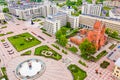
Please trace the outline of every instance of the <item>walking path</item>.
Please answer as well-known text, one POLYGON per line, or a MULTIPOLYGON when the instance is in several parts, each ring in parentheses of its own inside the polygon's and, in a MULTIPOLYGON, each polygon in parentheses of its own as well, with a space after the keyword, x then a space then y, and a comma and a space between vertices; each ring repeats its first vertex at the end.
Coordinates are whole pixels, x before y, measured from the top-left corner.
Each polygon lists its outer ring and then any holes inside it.
POLYGON ((15 33, 11 34, 10 34, 0 37, 0 40, 5 39, 5 43, 6 41, 10 47, 8 48, 4 48, 3 44, 4 43, 0 42, 0 59, 3 61, 0 63, 0 67, 3 66, 5 66, 7 68, 7 72, 9 80, 17 80, 17 79, 14 72, 18 64, 19 64, 23 61, 27 59, 34 58, 38 58, 45 62, 47 68, 46 69, 45 73, 43 73, 43 75, 37 79, 35 80, 73 80, 73 78, 70 72, 67 68, 70 64, 75 64, 82 69, 87 72, 87 78, 84 80, 115 80, 111 78, 112 74, 112 68, 108 69, 101 69, 100 67, 100 63, 101 63, 105 60, 109 61, 110 62, 106 57, 104 57, 99 61, 96 63, 92 62, 88 62, 81 58, 79 55, 75 54, 74 54, 68 50, 67 50, 60 46, 60 50, 57 49, 50 44, 55 44, 55 37, 50 37, 43 33, 42 32, 40 29, 26 26, 25 23, 26 22, 20 21, 15 19, 15 23, 11 22, 8 22, 8 24, 5 24, 9 27, 5 29, 2 30, 5 32, 12 31, 15 33), (35 37, 43 43, 40 44, 35 46, 28 49, 24 50, 20 52, 17 52, 16 50, 7 39, 7 37, 13 36, 18 34, 25 33, 23 32, 28 32, 34 36, 35 37), (62 55, 62 59, 58 61, 56 61, 52 59, 46 58, 39 56, 34 56, 34 54, 35 48, 40 46, 43 45, 47 45, 51 48, 57 52, 62 55), (30 50, 32 51, 32 54, 30 56, 26 56, 24 57, 19 55, 27 51, 30 50), (15 53, 11 55, 9 55, 7 51, 9 49, 13 49, 13 50, 15 53), (84 62, 85 62, 88 67, 89 68, 85 67, 78 62, 80 60, 84 62), (64 61, 65 59, 69 59, 70 61, 70 63, 66 64, 67 63, 63 63, 63 59, 64 61), (32 33, 33 32, 38 35, 44 38, 46 40, 43 40, 32 33), (100 74, 96 74, 95 71, 97 68, 100 73, 101 71, 101 76, 100 74), (62 49, 63 49, 69 53, 67 54, 62 53, 62 49), (22 30, 26 28, 28 29, 26 30, 22 30), (16 24, 20 24, 21 25, 16 25, 16 24))

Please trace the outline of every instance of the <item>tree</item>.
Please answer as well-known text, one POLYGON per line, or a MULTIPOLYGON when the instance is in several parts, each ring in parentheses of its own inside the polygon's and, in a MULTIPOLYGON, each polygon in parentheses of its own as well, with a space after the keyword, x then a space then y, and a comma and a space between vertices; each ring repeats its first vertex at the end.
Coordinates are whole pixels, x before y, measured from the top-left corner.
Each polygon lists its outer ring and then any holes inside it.
POLYGON ((96 52, 96 49, 94 45, 86 39, 87 40, 85 40, 81 43, 79 47, 81 51, 81 56, 85 59, 89 59, 90 56, 96 52))
POLYGON ((58 41, 58 42, 61 46, 65 47, 68 42, 68 41, 65 35, 61 35, 58 41))
POLYGON ((3 12, 5 13, 8 13, 9 11, 9 9, 7 8, 3 8, 3 12))
POLYGON ((106 34, 110 34, 112 30, 110 28, 106 28, 105 32, 106 34))
POLYGON ((55 35, 57 40, 58 39, 59 39, 62 34, 61 30, 58 30, 55 35))
POLYGON ((18 0, 17 3, 17 4, 21 4, 20 0, 18 0))
POLYGON ((66 25, 66 27, 71 28, 71 26, 70 22, 67 22, 66 25))
POLYGON ((113 31, 111 35, 111 36, 115 38, 119 36, 117 35, 119 35, 117 31, 113 31))

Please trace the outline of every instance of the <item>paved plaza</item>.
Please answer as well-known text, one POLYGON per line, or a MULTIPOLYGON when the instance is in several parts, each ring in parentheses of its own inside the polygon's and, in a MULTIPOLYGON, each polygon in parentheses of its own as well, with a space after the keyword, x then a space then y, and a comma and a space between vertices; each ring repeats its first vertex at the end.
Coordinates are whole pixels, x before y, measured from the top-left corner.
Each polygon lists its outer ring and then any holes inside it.
MULTIPOLYGON (((37 58, 43 61, 46 65, 46 69, 44 73, 38 78, 35 80, 73 80, 73 78, 70 72, 67 68, 70 64, 75 64, 82 69, 87 72, 87 76, 85 80, 115 80, 112 76, 112 71, 114 67, 113 68, 113 63, 106 58, 106 56, 104 57, 96 63, 94 62, 88 62, 84 60, 78 55, 76 55, 67 50, 65 50, 69 53, 67 54, 62 53, 63 46, 62 48, 60 45, 60 50, 57 49, 50 44, 55 44, 55 40, 56 41, 54 36, 50 37, 43 33, 42 32, 40 29, 41 28, 31 27, 30 28, 30 24, 28 22, 22 21, 15 19, 13 20, 16 22, 12 22, 10 21, 7 23, 9 24, 3 25, 8 27, 4 29, 0 29, 3 33, 10 32, 8 31, 13 31, 13 33, 11 34, 5 35, 0 37, 0 40, 5 39, 5 41, 9 46, 9 48, 5 48, 4 44, 1 41, 0 44, 0 57, 1 61, 0 66, 1 67, 5 66, 7 70, 7 73, 9 80, 19 80, 16 76, 15 71, 17 66, 22 62, 28 59, 35 58, 37 58), (16 50, 8 40, 7 38, 18 34, 25 33, 25 32, 29 32, 30 33, 36 38, 41 41, 41 44, 39 44, 35 46, 22 51, 18 52, 16 50), (51 48, 57 52, 62 55, 62 59, 58 61, 48 58, 47 58, 40 56, 34 56, 34 52, 36 47, 38 47, 42 45, 47 45, 51 48), (100 68, 100 63, 101 63, 105 60, 111 63, 110 65, 111 66, 106 69, 104 69, 100 68), (21 56, 19 55, 29 50, 33 51, 32 52, 32 54, 28 56, 21 56), (89 67, 85 67, 78 62, 80 60, 84 61, 87 65, 89 67), (11 50, 11 48, 14 53, 9 55, 8 50, 11 50), (68 63, 64 63, 63 60, 65 60, 68 59, 68 63), (97 74, 96 75, 95 70, 98 70, 99 74, 97 74), (43 40, 37 36, 40 36, 46 40, 43 40), (20 25, 17 25, 18 24, 20 25)), ((107 46, 104 48, 103 49, 107 48, 107 46)))

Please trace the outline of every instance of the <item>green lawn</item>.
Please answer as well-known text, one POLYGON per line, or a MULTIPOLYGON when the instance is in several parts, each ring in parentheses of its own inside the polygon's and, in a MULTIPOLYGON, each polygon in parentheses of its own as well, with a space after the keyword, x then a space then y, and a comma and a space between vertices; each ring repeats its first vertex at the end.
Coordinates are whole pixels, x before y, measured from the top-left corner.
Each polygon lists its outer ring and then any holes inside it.
POLYGON ((86 63, 80 60, 79 59, 79 63, 84 66, 87 67, 86 63))
POLYGON ((108 11, 112 9, 110 7, 104 6, 103 9, 108 11))
POLYGON ((76 65, 74 64, 72 64, 68 66, 68 68, 71 72, 73 76, 74 80, 83 80, 87 77, 87 73, 81 69, 76 65))
POLYGON ((33 36, 29 33, 25 33, 17 35, 10 37, 8 37, 8 39, 14 47, 18 52, 29 48, 37 45, 41 43, 42 42, 38 40, 33 36))
POLYGON ((78 50, 75 46, 71 46, 73 47, 68 48, 71 52, 76 53, 78 52, 78 50))
POLYGON ((56 44, 51 44, 52 46, 59 50, 60 50, 59 46, 55 45, 56 44))
POLYGON ((4 80, 8 80, 8 78, 6 72, 6 68, 5 67, 1 67, 1 72, 2 70, 3 75, 4 76, 0 77, 0 80, 4 78, 6 79, 4 80))
POLYGON ((104 51, 100 52, 96 57, 96 61, 100 60, 100 59, 108 53, 105 49, 104 51))
POLYGON ((116 44, 112 44, 109 48, 111 51, 116 45, 116 44))
POLYGON ((21 55, 21 56, 30 55, 31 55, 31 50, 27 51, 22 54, 21 55))
POLYGON ((34 54, 39 56, 43 56, 47 58, 51 58, 56 60, 60 60, 62 57, 62 56, 52 49, 46 45, 42 45, 44 46, 41 46, 35 49, 35 53, 34 54), (42 55, 42 51, 51 51, 53 54, 51 56, 47 56, 43 54, 42 55))

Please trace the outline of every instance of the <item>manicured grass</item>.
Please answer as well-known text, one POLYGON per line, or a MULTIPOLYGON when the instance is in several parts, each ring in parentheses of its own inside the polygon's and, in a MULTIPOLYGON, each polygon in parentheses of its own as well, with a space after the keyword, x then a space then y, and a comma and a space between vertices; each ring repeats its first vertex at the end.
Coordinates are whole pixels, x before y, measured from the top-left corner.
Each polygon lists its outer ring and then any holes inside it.
POLYGON ((2 38, 1 42, 5 42, 4 38, 3 40, 2 38))
POLYGON ((52 44, 52 46, 59 50, 60 50, 59 46, 58 46, 54 44, 52 44))
POLYGON ((51 58, 56 60, 60 60, 62 57, 62 56, 52 49, 46 45, 42 45, 44 46, 37 47, 35 50, 35 53, 34 54, 39 56, 43 56, 47 58, 51 58), (42 51, 48 51, 52 52, 52 55, 51 56, 47 56, 43 54, 42 55, 42 51))
POLYGON ((66 51, 62 49, 62 51, 64 54, 68 54, 67 51, 66 51))
POLYGON ((75 53, 79 51, 78 50, 75 46, 71 46, 73 47, 68 48, 71 52, 75 53))
POLYGON ((39 19, 38 19, 31 20, 34 22, 38 22, 42 20, 39 19))
POLYGON ((112 44, 109 48, 111 51, 116 45, 116 44, 112 44))
POLYGON ((53 37, 51 35, 44 31, 42 31, 43 33, 50 37, 53 37))
POLYGON ((110 64, 109 62, 105 61, 103 61, 100 65, 100 67, 104 69, 108 67, 110 64))
POLYGON ((112 9, 110 7, 104 6, 103 9, 108 11, 112 9))
POLYGON ((42 25, 45 23, 43 22, 38 23, 41 25, 42 25))
POLYGON ((4 34, 0 34, 0 37, 6 35, 14 33, 11 31, 9 32, 8 32, 4 34))
POLYGON ((73 29, 75 30, 71 30, 67 32, 66 37, 69 38, 76 35, 78 33, 79 29, 73 29))
POLYGON ((7 26, 4 26, 0 28, 1 29, 7 28, 7 26))
POLYGON ((31 50, 27 51, 25 53, 21 54, 21 56, 30 55, 31 55, 31 50))
POLYGON ((96 56, 96 61, 97 61, 108 53, 105 49, 104 51, 103 51, 96 56))
POLYGON ((0 34, 0 37, 6 35, 4 34, 0 34))
POLYGON ((9 32, 5 33, 7 34, 12 34, 14 32, 11 31, 9 32))
POLYGON ((87 77, 87 73, 83 70, 78 67, 77 65, 73 64, 72 64, 68 66, 68 68, 71 72, 73 76, 74 80, 83 80, 87 77))
POLYGON ((46 31, 44 28, 40 28, 41 30, 46 31))
POLYGON ((37 45, 41 43, 42 42, 38 40, 33 36, 29 33, 24 33, 22 34, 17 35, 10 37, 8 37, 8 39, 18 52, 29 48, 37 45))
POLYGON ((81 65, 82 65, 86 67, 87 66, 86 63, 81 61, 80 59, 79 62, 81 65))
POLYGON ((4 67, 2 67, 1 70, 3 74, 3 75, 4 76, 0 77, 0 80, 3 78, 6 78, 4 79, 8 80, 8 78, 6 72, 6 68, 4 67))

